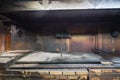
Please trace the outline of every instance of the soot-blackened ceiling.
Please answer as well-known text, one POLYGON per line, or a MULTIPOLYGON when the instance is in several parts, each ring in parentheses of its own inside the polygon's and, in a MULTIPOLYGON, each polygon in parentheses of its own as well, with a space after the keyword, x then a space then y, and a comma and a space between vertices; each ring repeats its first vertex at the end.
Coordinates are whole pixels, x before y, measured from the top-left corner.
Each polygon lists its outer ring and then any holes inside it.
POLYGON ((120 24, 120 9, 88 9, 90 10, 84 9, 86 10, 82 9, 84 10, 52 10, 30 11, 18 11, 14 12, 0 13, 10 18, 17 23, 23 26, 20 26, 24 28, 35 29, 42 29, 43 27, 47 29, 47 27, 49 27, 48 29, 53 29, 55 27, 59 28, 58 27, 62 29, 62 28, 69 27, 73 24, 79 24, 83 25, 89 23, 101 23, 99 24, 103 23, 107 23, 108 26, 115 25, 120 25, 119 22, 120 24))

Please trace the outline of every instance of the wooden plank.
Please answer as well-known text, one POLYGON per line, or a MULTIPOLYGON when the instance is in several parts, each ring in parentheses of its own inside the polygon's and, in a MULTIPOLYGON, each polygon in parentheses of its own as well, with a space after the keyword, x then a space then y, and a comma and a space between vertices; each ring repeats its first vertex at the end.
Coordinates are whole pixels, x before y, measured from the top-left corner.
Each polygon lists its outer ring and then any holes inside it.
POLYGON ((73 69, 86 68, 109 68, 107 69, 112 68, 117 68, 115 69, 119 68, 120 70, 120 65, 114 66, 116 65, 108 65, 94 64, 16 64, 14 65, 13 65, 9 68, 12 69, 65 69, 65 68, 69 69, 73 69))
POLYGON ((3 25, 1 21, 0 22, 0 51, 3 52, 5 51, 5 34, 3 25))
POLYGON ((105 65, 109 65, 114 64, 112 62, 108 61, 102 61, 101 64, 105 65))
POLYGON ((3 52, 0 56, 0 68, 6 69, 15 63, 16 61, 17 60, 26 55, 27 54, 20 54, 16 53, 18 54, 4 52, 4 54, 3 52))
POLYGON ((10 27, 6 27, 8 28, 5 28, 5 51, 11 50, 11 33, 10 32, 11 28, 10 27))
POLYGON ((6 52, 13 53, 28 53, 33 51, 31 50, 10 50, 6 52))
POLYGON ((91 49, 95 47, 94 42, 95 44, 95 38, 94 40, 95 35, 90 34, 86 35, 82 35, 78 34, 80 35, 72 35, 71 42, 71 52, 91 52, 91 49))

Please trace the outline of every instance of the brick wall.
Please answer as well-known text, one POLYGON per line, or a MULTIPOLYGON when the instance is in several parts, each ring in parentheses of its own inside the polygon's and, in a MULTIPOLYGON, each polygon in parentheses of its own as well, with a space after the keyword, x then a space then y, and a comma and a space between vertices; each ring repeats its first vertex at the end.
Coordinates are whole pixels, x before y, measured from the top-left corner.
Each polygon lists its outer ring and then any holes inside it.
MULTIPOLYGON (((88 71, 85 69, 79 69, 75 70, 71 69, 72 70, 67 69, 63 70, 65 69, 61 70, 52 70, 48 71, 50 70, 44 71, 36 71, 36 73, 39 77, 40 76, 41 79, 46 80, 87 80, 88 76, 88 71)), ((25 76, 23 77, 27 77, 30 78, 30 76, 35 75, 35 72, 28 71, 25 71, 21 73, 25 76)))
POLYGON ((12 71, 10 72, 5 72, 7 73, 3 72, 0 74, 3 74, 4 73, 8 75, 0 76, 0 80, 120 80, 120 69, 89 69, 89 71, 86 70, 88 69, 61 69, 53 70, 55 69, 46 70, 42 69, 44 70, 38 70, 34 69, 36 70, 31 71, 33 70, 22 71, 18 73, 18 72, 16 73, 12 71))

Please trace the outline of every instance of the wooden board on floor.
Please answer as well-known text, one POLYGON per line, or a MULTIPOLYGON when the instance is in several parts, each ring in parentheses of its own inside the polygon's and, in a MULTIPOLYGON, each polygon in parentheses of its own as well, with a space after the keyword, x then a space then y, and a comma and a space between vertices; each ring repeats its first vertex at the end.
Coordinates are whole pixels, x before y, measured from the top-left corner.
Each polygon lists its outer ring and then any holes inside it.
POLYGON ((96 69, 103 68, 109 68, 107 69, 111 68, 109 69, 114 68, 118 69, 116 68, 120 69, 120 65, 115 66, 117 65, 109 65, 95 64, 15 64, 11 66, 10 69, 66 69, 64 68, 70 69, 74 69, 87 68, 92 68, 90 69, 98 68, 96 69))

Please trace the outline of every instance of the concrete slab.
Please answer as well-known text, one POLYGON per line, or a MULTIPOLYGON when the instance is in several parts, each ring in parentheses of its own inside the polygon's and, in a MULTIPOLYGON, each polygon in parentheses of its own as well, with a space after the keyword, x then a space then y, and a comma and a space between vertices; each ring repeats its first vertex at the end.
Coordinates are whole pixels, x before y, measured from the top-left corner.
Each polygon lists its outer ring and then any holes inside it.
POLYGON ((86 53, 80 52, 82 53, 78 52, 80 53, 62 53, 63 57, 62 55, 62 58, 60 55, 61 53, 57 53, 45 52, 34 52, 27 55, 28 56, 23 57, 19 60, 17 61, 20 62, 33 62, 37 61, 38 62, 51 62, 49 61, 58 62, 74 62, 87 61, 85 62, 90 61, 101 61, 102 59, 102 57, 98 55, 91 53, 86 53))

